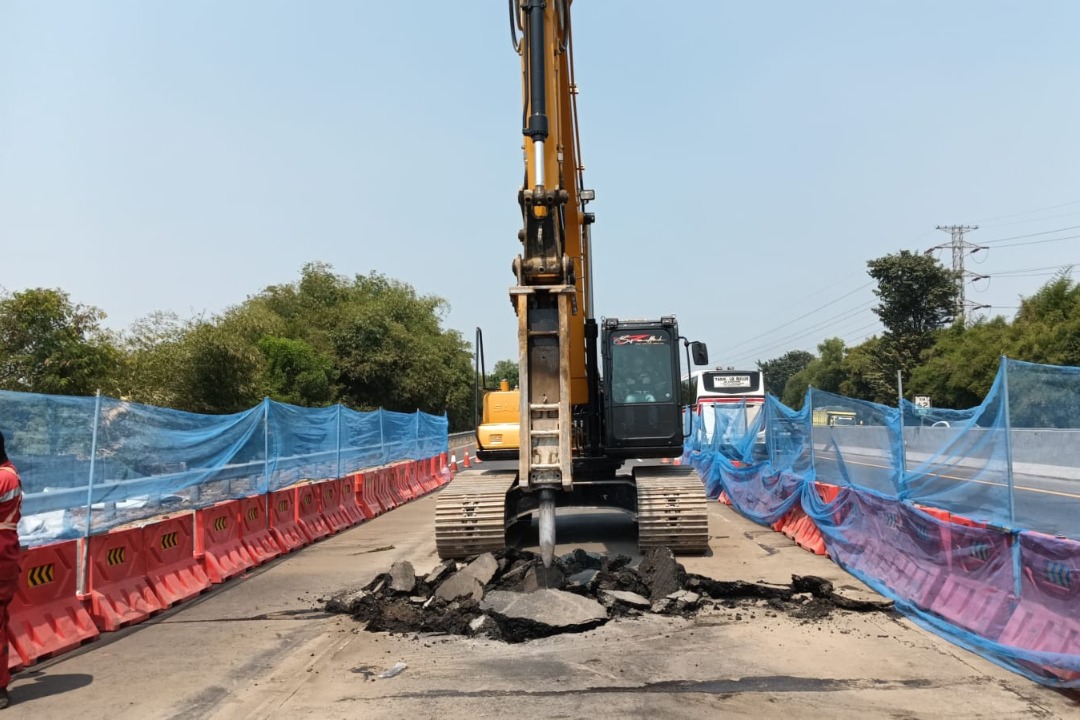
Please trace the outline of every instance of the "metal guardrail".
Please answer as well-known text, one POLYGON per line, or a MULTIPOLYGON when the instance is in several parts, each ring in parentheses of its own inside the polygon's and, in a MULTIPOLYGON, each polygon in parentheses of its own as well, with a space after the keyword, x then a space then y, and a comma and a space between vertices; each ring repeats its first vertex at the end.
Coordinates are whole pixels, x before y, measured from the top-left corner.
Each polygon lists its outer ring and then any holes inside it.
POLYGON ((473 444, 475 441, 476 435, 474 430, 465 431, 456 433, 452 433, 448 435, 448 445, 451 449, 473 444))

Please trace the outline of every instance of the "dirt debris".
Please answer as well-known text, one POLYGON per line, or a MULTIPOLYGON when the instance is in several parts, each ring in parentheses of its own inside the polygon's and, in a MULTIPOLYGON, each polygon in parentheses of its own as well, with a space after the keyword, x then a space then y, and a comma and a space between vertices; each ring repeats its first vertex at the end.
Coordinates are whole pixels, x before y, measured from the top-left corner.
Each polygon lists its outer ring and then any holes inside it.
MULTIPOLYGON (((606 556, 579 549, 558 558, 552 568, 544 568, 539 554, 513 548, 476 556, 463 563, 444 562, 425 575, 418 575, 408 562, 399 562, 359 591, 339 594, 324 603, 327 612, 348 614, 371 632, 481 636, 513 643, 569 632, 582 632, 616 618, 638 616, 649 613, 688 618, 709 610, 744 608, 753 619, 755 607, 810 622, 828 618, 834 611, 863 612, 892 610, 892 602, 854 600, 837 594, 829 581, 819 577, 793 575, 790 585, 718 580, 686 572, 667 547, 649 549, 635 568, 627 555, 606 556), (507 593, 536 594, 535 598, 518 598, 507 593)), ((743 613, 735 613, 735 621, 742 621, 743 613)))

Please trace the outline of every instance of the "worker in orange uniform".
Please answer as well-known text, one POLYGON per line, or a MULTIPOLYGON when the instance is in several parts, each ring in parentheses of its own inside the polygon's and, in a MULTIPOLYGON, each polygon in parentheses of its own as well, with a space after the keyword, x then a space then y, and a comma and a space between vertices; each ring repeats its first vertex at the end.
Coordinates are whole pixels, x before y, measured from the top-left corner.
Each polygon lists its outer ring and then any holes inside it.
POLYGON ((20 477, 6 454, 4 436, 0 432, 0 708, 5 708, 11 703, 7 687, 10 681, 10 673, 8 667, 9 630, 8 625, 8 609, 17 589, 20 572, 19 558, 20 548, 17 528, 21 516, 22 490, 20 477))

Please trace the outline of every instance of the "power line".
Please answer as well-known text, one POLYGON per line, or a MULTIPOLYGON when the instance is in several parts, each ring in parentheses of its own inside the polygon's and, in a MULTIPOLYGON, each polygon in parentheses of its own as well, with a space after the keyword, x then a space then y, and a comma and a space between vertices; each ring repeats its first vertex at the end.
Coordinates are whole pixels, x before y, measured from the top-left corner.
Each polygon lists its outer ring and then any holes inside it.
POLYGON ((1022 212, 992 217, 977 221, 981 223, 986 223, 1001 219, 1006 219, 1023 216, 1060 208, 1072 205, 1080 204, 1080 199, 1059 204, 1022 212))
MULTIPOLYGON (((754 361, 757 357, 777 348, 788 347, 796 341, 831 328, 836 328, 844 326, 852 320, 859 322, 865 319, 863 313, 874 301, 858 306, 827 320, 806 328, 796 333, 771 341, 745 352, 740 356, 734 357, 730 360, 736 360, 740 363, 744 360, 749 362, 754 361)), ((879 325, 881 320, 876 320, 866 327, 879 325)))
POLYGON ((1056 215, 1041 217, 1031 218, 1002 223, 981 224, 981 227, 1002 227, 1037 222, 1041 222, 1068 217, 1074 217, 1080 214, 1080 210, 1075 212, 1065 213, 1056 215))
POLYGON ((793 319, 735 345, 728 347, 728 352, 737 349, 791 325, 844 299, 874 284, 869 282, 808 312, 793 319))
POLYGON ((1010 247, 1016 247, 1062 241, 1080 238, 1080 235, 1074 235, 1058 238, 1054 238, 1007 244, 995 246, 995 249, 1010 247))
POLYGON ((1080 229, 1080 225, 1075 226, 1070 226, 1039 232, 1007 237, 984 241, 982 245, 990 245, 996 243, 1012 240, 1022 239, 1040 236, 1070 230, 1080 229))

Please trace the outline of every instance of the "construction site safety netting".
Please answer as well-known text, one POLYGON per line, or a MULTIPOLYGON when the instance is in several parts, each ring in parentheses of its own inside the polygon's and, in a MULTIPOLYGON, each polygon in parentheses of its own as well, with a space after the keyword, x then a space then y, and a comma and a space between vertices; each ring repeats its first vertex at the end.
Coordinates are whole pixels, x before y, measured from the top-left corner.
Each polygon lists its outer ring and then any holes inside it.
POLYGON ((939 409, 903 400, 894 408, 810 388, 798 412, 769 395, 753 422, 745 422, 746 408, 706 406, 693 416, 685 457, 698 469, 710 497, 721 497, 748 519, 776 527, 809 522, 832 560, 895 602, 899 610, 918 623, 995 662, 1046 685, 1080 688, 1080 368, 1039 365, 1002 358, 994 384, 981 405, 968 409, 939 409))
POLYGON ((32 546, 104 532, 113 527, 170 512, 202 508, 223 501, 267 493, 304 481, 337 478, 360 470, 402 461, 434 457, 448 450, 448 418, 419 412, 410 414, 381 410, 360 413, 339 405, 323 408, 304 408, 267 400, 253 409, 230 415, 205 415, 143 405, 105 397, 69 397, 0 391, 0 428, 6 436, 6 451, 21 475, 24 494, 20 538, 23 545, 32 546))

